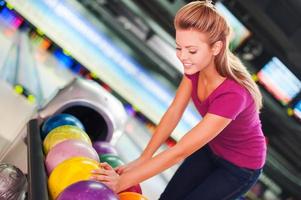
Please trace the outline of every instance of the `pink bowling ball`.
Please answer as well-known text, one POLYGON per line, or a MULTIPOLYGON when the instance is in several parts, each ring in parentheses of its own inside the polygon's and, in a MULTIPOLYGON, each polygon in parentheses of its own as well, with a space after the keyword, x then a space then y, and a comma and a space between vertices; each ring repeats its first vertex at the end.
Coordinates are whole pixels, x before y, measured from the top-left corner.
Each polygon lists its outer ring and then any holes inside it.
POLYGON ((60 143, 53 147, 47 155, 45 162, 46 168, 49 175, 55 167, 62 162, 67 159, 73 157, 81 156, 83 157, 87 157, 95 160, 99 162, 99 157, 97 153, 93 147, 86 143, 82 141, 73 139, 69 139, 71 140, 66 140, 60 143))

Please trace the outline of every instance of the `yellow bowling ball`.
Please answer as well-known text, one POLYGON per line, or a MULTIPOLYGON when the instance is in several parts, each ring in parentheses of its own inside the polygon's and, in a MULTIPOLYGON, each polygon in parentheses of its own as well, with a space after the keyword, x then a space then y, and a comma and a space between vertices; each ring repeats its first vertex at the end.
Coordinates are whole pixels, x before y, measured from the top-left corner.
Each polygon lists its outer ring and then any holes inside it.
POLYGON ((52 130, 46 137, 43 142, 44 153, 47 155, 48 152, 57 144, 65 140, 70 139, 78 139, 88 143, 88 144, 92 145, 91 141, 88 135, 81 129, 75 126, 67 125, 62 125, 64 126, 60 126, 52 130))
POLYGON ((79 181, 85 180, 89 180, 92 174, 90 171, 95 170, 100 168, 98 162, 92 159, 85 157, 74 157, 69 159, 68 159, 59 164, 52 172, 48 180, 48 188, 52 199, 56 199, 61 192, 67 187, 70 185, 79 181))
POLYGON ((123 192, 119 194, 119 196, 120 200, 149 200, 146 197, 141 194, 133 192, 123 192))

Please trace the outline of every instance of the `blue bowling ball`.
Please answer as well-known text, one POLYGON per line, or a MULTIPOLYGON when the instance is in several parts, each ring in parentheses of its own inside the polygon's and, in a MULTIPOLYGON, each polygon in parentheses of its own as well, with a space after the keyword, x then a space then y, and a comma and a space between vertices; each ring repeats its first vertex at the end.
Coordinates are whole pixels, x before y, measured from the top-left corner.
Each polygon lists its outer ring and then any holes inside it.
POLYGON ((73 115, 62 113, 63 114, 58 114, 50 117, 43 123, 42 128, 41 134, 41 138, 44 139, 50 131, 57 127, 65 125, 72 125, 77 127, 85 131, 83 124, 75 117, 73 115))

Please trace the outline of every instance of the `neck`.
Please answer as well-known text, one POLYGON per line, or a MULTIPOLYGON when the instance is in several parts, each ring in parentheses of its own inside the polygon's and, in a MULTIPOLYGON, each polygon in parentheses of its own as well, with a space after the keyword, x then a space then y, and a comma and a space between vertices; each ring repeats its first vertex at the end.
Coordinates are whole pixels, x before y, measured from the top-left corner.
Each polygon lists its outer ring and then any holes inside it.
POLYGON ((210 63, 212 64, 210 65, 201 71, 199 75, 200 76, 200 80, 206 85, 213 85, 218 84, 224 80, 225 80, 225 77, 223 77, 217 72, 216 67, 214 63, 210 63))

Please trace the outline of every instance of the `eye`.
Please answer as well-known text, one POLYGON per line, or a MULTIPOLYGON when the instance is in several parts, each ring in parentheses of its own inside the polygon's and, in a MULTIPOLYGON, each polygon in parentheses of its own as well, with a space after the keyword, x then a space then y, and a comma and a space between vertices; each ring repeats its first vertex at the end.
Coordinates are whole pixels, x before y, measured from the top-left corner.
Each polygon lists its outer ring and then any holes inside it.
POLYGON ((177 46, 176 51, 180 51, 182 49, 178 47, 177 46))
POLYGON ((195 50, 190 50, 189 52, 190 54, 194 54, 198 52, 195 50))

